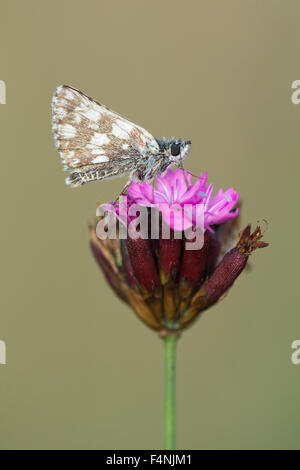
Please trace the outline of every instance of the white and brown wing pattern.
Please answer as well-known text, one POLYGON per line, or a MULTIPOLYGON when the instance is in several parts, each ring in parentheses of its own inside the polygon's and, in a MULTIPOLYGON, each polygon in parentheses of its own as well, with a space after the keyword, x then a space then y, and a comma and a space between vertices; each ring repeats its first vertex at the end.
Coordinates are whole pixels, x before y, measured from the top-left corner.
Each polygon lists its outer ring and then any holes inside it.
POLYGON ((159 154, 159 147, 153 136, 145 130, 138 126, 77 90, 68 86, 65 85, 58 87, 53 98, 53 130, 57 148, 61 156, 64 168, 71 173, 66 182, 72 186, 80 186, 90 181, 133 173, 139 166, 145 164, 150 155, 159 154))

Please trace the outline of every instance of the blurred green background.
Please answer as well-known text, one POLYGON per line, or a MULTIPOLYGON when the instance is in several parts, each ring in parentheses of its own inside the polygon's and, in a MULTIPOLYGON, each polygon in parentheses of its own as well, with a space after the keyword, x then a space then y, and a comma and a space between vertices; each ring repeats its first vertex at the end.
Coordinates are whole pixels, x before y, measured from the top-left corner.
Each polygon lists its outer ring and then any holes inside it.
POLYGON ((51 98, 57 85, 65 83, 78 88, 144 127, 156 136, 175 136, 193 140, 193 146, 185 165, 195 173, 205 170, 216 187, 235 187, 243 198, 242 225, 266 218, 271 226, 264 237, 272 246, 252 254, 252 269, 239 278, 227 298, 205 314, 182 337, 178 346, 178 449, 300 448, 300 367, 291 363, 291 342, 300 337, 299 292, 299 233, 300 107, 291 103, 291 83, 299 78, 300 6, 298 1, 263 0, 147 1, 2 1, 0 9, 0 78, 7 84, 7 105, 0 105, 1 197, 2 201, 0 338, 7 344, 7 365, 0 365, 0 447, 4 449, 25 448, 117 449, 163 448, 163 350, 161 340, 141 323, 110 291, 89 251, 87 221, 94 217, 97 203, 113 199, 127 179, 92 184, 73 190, 65 185, 59 157, 54 147, 50 124, 51 98))

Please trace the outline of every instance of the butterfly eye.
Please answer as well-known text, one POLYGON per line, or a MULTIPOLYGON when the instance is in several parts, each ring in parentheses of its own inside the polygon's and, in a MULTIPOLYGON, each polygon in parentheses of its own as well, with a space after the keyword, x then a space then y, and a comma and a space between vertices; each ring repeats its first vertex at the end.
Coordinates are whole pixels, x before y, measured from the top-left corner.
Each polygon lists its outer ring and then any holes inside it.
POLYGON ((180 153, 180 146, 181 148, 180 144, 175 144, 174 142, 171 146, 171 155, 174 156, 178 156, 180 153))

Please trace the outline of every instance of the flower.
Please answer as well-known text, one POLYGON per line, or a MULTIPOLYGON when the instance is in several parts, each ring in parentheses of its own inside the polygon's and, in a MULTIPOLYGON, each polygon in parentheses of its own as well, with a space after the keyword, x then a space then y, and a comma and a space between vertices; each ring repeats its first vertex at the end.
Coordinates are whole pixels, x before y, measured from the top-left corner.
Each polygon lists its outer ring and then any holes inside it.
MULTIPOLYGON (((244 269, 250 255, 255 249, 267 246, 261 239, 263 235, 259 225, 251 235, 250 225, 240 232, 236 243, 234 243, 238 225, 238 208, 234 209, 239 197, 233 188, 226 191, 219 190, 213 198, 213 185, 207 185, 207 175, 202 175, 192 184, 190 173, 180 169, 174 172, 169 170, 162 176, 157 177, 155 187, 147 183, 131 183, 128 189, 129 201, 129 208, 134 204, 147 208, 149 219, 152 216, 151 208, 158 209, 164 222, 170 223, 170 237, 166 238, 162 237, 161 224, 158 238, 136 237, 97 238, 97 225, 90 225, 91 248, 95 257, 111 287, 122 300, 128 303, 142 321, 162 335, 176 334, 189 325, 204 311, 221 299, 244 269), (194 226, 197 221, 194 217, 194 209, 199 204, 204 205, 204 223, 203 246, 190 250, 191 239, 187 239, 184 229, 189 226, 194 226), (166 207, 172 208, 175 204, 183 211, 186 203, 192 207, 184 225, 178 223, 179 217, 169 220, 166 207), (179 239, 178 233, 182 235, 179 239)), ((120 204, 104 206, 124 223, 124 218, 120 217, 120 204)))
POLYGON ((213 198, 213 186, 207 183, 207 174, 201 174, 195 183, 192 182, 190 173, 180 168, 175 171, 168 169, 163 176, 158 175, 156 179, 156 189, 150 183, 131 183, 128 189, 129 197, 139 205, 149 207, 155 207, 161 211, 163 220, 174 230, 180 230, 185 229, 197 224, 194 210, 186 214, 186 217, 183 216, 183 210, 188 204, 194 207, 198 204, 203 205, 204 213, 204 228, 213 231, 211 226, 225 222, 237 216, 239 211, 238 208, 233 210, 239 198, 239 194, 232 188, 224 192, 221 188, 213 198), (173 209, 176 215, 170 219, 170 213, 173 209), (185 222, 182 227, 182 218, 185 222))

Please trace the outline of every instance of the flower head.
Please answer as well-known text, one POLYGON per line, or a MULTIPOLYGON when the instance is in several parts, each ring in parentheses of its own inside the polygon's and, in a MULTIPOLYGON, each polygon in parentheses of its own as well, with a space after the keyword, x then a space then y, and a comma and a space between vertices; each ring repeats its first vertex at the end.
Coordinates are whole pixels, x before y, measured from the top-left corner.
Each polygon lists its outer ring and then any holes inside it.
MULTIPOLYGON (((131 183, 128 189, 129 201, 129 208, 135 203, 149 211, 148 218, 152 217, 151 207, 158 209, 162 215, 162 220, 168 223, 165 203, 168 207, 179 206, 179 212, 184 209, 186 202, 193 208, 199 204, 204 205, 204 235, 203 246, 196 249, 189 249, 190 242, 182 231, 178 238, 176 230, 184 228, 175 216, 170 223, 171 229, 169 238, 163 238, 161 231, 156 239, 145 237, 122 237, 98 239, 96 226, 90 226, 91 246, 95 257, 103 271, 109 284, 122 300, 129 304, 136 313, 147 325, 163 334, 179 331, 191 324, 198 315, 222 298, 245 267, 251 252, 268 244, 261 241, 262 233, 258 226, 252 234, 249 225, 241 232, 235 243, 238 223, 238 208, 234 209, 239 196, 232 188, 224 192, 220 189, 213 198, 213 186, 207 184, 207 175, 200 175, 196 182, 192 183, 190 174, 184 170, 168 171, 162 176, 158 176, 155 187, 147 183, 131 183)), ((108 210, 118 216, 119 220, 124 221, 120 214, 120 205, 107 205, 108 210)), ((193 226, 196 222, 192 209, 188 214, 188 223, 193 226)))
MULTIPOLYGON (((207 174, 202 174, 197 178, 196 182, 192 182, 191 174, 180 168, 175 171, 168 169, 163 176, 159 174, 156 178, 155 186, 147 182, 139 183, 132 182, 127 190, 129 197, 129 203, 147 207, 154 207, 160 211, 164 222, 170 226, 173 230, 180 231, 198 225, 196 208, 201 206, 204 213, 204 228, 213 231, 212 226, 223 223, 237 216, 239 212, 238 208, 234 209, 239 199, 239 195, 232 187, 224 192, 221 188, 214 197, 213 194, 214 189, 212 185, 207 183, 207 174)), ((117 206, 114 210, 119 214, 119 209, 117 206)))

